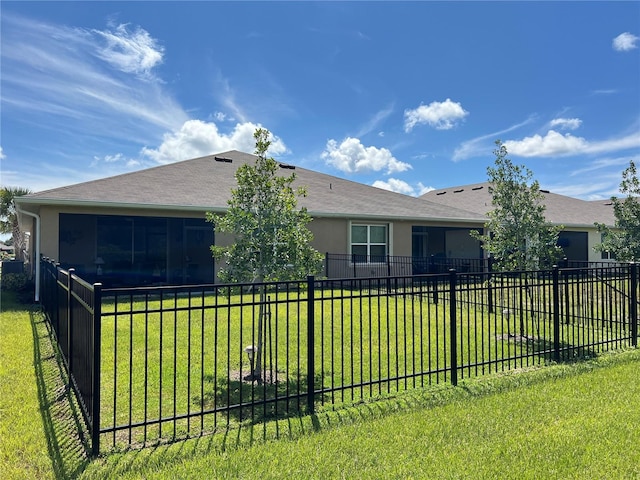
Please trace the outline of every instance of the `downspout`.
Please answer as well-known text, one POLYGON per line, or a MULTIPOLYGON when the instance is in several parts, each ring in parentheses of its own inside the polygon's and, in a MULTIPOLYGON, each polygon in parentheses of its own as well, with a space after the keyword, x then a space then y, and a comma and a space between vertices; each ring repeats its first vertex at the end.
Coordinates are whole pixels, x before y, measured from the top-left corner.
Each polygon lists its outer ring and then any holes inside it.
POLYGON ((36 222, 35 256, 35 302, 39 302, 40 292, 40 242, 41 238, 40 231, 40 218, 37 214, 33 213, 23 210, 16 204, 16 211, 21 214, 27 215, 35 218, 36 222))

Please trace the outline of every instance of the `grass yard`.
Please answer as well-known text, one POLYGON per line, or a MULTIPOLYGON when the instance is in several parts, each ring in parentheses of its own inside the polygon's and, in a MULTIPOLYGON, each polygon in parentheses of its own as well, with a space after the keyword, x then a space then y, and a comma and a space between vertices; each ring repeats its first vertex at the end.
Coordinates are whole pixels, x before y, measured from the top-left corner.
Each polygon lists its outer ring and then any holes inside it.
MULTIPOLYGON (((216 296, 207 291, 189 296, 168 293, 163 299, 125 296, 103 303, 102 340, 102 379, 101 422, 103 429, 136 423, 143 426, 119 429, 102 435, 103 451, 132 444, 154 444, 160 439, 181 438, 232 426, 306 413, 305 394, 309 379, 307 372, 307 314, 304 291, 282 291, 270 294, 266 308, 269 313, 263 361, 265 367, 278 381, 261 385, 240 380, 252 370, 244 346, 256 343, 260 303, 257 294, 216 296), (172 420, 178 415, 193 417, 172 420), (297 393, 300 397, 284 400, 297 393), (261 403, 279 397, 279 401, 261 403)), ((321 290, 316 292, 314 338, 315 388, 324 392, 315 396, 319 413, 337 404, 348 404, 448 381, 450 361, 450 304, 444 296, 435 305, 430 296, 403 291, 386 293, 349 290, 321 290)), ((541 289, 525 296, 519 282, 495 290, 495 300, 500 307, 490 313, 482 285, 468 285, 457 304, 457 355, 460 379, 543 364, 553 357, 553 320, 545 303, 550 297, 541 289), (524 328, 530 339, 517 341, 524 328), (503 314, 503 307, 509 307, 510 315, 503 314)), ((624 346, 628 336, 616 322, 613 328, 600 322, 585 322, 579 314, 578 319, 560 323, 562 344, 568 347, 562 358, 589 357, 624 346), (600 342, 598 346, 585 348, 579 345, 600 342)))
POLYGON ((464 380, 458 388, 442 384, 400 393, 379 401, 326 410, 315 416, 288 418, 167 445, 106 455, 89 462, 83 444, 76 431, 77 409, 66 392, 41 314, 31 314, 9 300, 3 292, 0 326, 0 385, 3 391, 0 406, 0 468, 3 478, 131 478, 185 479, 212 478, 458 478, 632 478, 640 476, 640 386, 637 380, 640 351, 634 350, 613 354, 602 354, 590 361, 545 367, 464 380))

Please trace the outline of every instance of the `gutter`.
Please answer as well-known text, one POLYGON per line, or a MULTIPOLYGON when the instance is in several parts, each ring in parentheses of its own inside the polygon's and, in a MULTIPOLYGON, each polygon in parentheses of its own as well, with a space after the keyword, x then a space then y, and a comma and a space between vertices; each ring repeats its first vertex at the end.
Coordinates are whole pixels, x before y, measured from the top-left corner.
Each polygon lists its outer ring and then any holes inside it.
POLYGON ((21 209, 19 205, 16 202, 16 211, 20 214, 28 215, 36 219, 35 256, 35 302, 39 302, 40 292, 40 256, 41 236, 40 219, 39 215, 21 209))

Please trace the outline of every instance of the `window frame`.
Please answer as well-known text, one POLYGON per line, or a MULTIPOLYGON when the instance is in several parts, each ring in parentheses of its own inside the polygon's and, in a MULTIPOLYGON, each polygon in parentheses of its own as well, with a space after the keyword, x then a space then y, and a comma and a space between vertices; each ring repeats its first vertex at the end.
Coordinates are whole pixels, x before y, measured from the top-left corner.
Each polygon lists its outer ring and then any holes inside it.
POLYGON ((386 263, 388 257, 392 255, 392 224, 384 222, 370 222, 352 221, 349 225, 349 253, 351 260, 351 265, 377 265, 386 263), (384 227, 385 242, 371 242, 371 227, 384 227), (354 242, 354 227, 366 227, 366 242, 354 242), (354 246, 366 247, 366 261, 354 261, 355 257, 364 255, 362 254, 355 254, 353 251, 354 246), (371 254, 371 247, 378 247, 384 245, 385 253, 383 256, 374 254, 371 254), (379 257, 383 259, 379 261, 371 261, 372 257, 379 257))

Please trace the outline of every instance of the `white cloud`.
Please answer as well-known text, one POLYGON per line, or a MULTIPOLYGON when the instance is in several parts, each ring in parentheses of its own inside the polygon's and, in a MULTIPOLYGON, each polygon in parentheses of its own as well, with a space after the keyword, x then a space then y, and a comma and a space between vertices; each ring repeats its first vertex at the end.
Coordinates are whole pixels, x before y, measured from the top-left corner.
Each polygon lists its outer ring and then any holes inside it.
POLYGON ((378 180, 373 183, 372 186, 394 192, 412 196, 420 196, 434 189, 434 187, 426 186, 419 182, 415 187, 402 180, 393 178, 390 178, 386 181, 378 180))
POLYGON ((454 102, 447 98, 444 102, 433 102, 428 105, 421 105, 415 109, 411 110, 405 110, 404 115, 405 120, 404 125, 405 132, 410 132, 417 124, 426 124, 439 130, 446 130, 455 127, 459 121, 463 120, 469 113, 463 109, 459 102, 454 102))
MULTIPOLYGON (((261 126, 249 122, 236 124, 235 128, 228 134, 221 133, 215 123, 205 122, 198 120, 189 120, 184 123, 180 129, 164 135, 162 144, 156 149, 144 148, 140 154, 159 163, 166 163, 198 157, 231 150, 237 150, 250 153, 255 150, 255 140, 253 136, 255 129, 261 126)), ((272 135, 269 155, 280 155, 287 152, 287 147, 281 139, 272 135)))
POLYGON ((158 45, 156 40, 150 36, 148 32, 138 26, 132 31, 128 31, 128 25, 122 23, 113 30, 93 30, 94 33, 105 40, 106 45, 97 48, 97 55, 104 60, 122 71, 128 73, 133 73, 143 77, 150 77, 152 68, 162 63, 164 49, 158 45))
POLYGON ((421 196, 433 190, 435 190, 435 188, 431 186, 426 186, 419 182, 418 185, 418 189, 417 196, 421 196))
POLYGON ((415 192, 413 187, 411 187, 407 182, 397 179, 391 178, 386 181, 378 180, 373 183, 372 186, 382 189, 408 195, 414 195, 415 192))
POLYGON ((2 146, 0 146, 0 160, 5 159, 6 157, 6 155, 4 154, 2 146))
POLYGON ((577 118, 556 118, 551 121, 550 124, 551 127, 558 127, 562 129, 574 130, 580 127, 582 123, 582 120, 577 118))
POLYGON ((584 138, 574 136, 568 133, 564 135, 553 130, 549 130, 545 136, 536 135, 519 140, 515 140, 505 141, 504 144, 511 154, 527 157, 564 156, 612 152, 632 148, 636 148, 640 147, 640 132, 635 132, 626 136, 597 142, 589 142, 584 138))
POLYGON ((639 37, 628 32, 626 32, 619 35, 613 39, 612 44, 614 50, 619 51, 628 51, 639 47, 637 44, 640 39, 639 37))
POLYGON ((410 164, 402 162, 396 159, 388 149, 384 148, 371 147, 366 147, 362 145, 359 139, 348 137, 343 142, 338 145, 337 141, 332 139, 328 141, 325 150, 321 156, 327 163, 344 172, 353 173, 357 173, 367 171, 379 171, 386 170, 387 173, 400 172, 412 168, 410 164))
POLYGON ((573 136, 568 133, 564 135, 553 130, 549 130, 546 136, 536 135, 519 140, 504 141, 504 143, 509 153, 525 157, 568 155, 577 154, 583 152, 587 148, 588 143, 584 138, 573 136))

